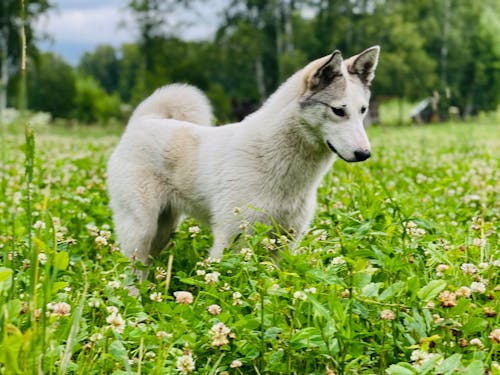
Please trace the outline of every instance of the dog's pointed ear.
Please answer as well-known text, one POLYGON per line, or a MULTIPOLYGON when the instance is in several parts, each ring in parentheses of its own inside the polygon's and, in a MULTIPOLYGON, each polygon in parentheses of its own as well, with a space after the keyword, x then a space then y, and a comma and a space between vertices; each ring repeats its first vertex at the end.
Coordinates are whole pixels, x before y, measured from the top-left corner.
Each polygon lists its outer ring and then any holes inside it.
POLYGON ((352 57, 346 62, 349 74, 358 75, 362 83, 369 86, 375 76, 375 72, 378 62, 380 47, 378 46, 374 46, 369 48, 357 55, 352 57))
POLYGON ((314 91, 318 91, 324 88, 330 84, 336 76, 341 75, 342 56, 340 51, 335 50, 329 58, 328 61, 321 66, 313 73, 308 82, 308 86, 309 90, 314 91))

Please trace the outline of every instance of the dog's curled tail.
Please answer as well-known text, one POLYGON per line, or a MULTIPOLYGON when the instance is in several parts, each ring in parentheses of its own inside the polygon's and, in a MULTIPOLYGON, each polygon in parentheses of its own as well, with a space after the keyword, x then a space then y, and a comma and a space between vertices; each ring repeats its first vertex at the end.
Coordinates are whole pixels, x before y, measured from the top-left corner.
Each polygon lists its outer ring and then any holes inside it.
POLYGON ((171 84, 160 88, 138 105, 131 118, 130 123, 134 123, 133 120, 145 117, 169 118, 194 123, 200 125, 210 125, 212 118, 212 110, 208 98, 197 88, 193 86, 185 84, 171 84))

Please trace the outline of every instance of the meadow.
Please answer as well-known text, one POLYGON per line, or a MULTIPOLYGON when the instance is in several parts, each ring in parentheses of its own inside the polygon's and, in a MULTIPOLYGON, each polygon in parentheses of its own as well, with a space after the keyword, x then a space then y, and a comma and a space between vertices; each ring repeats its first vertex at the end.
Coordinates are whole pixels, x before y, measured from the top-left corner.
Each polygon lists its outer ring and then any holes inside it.
POLYGON ((122 256, 115 241, 106 191, 105 164, 120 135, 120 128, 36 126, 24 133, 24 124, 12 125, 3 133, 0 202, 0 374, 470 374, 500 374, 500 250, 499 246, 500 142, 497 122, 369 128, 373 157, 358 165, 337 161, 319 189, 317 213, 307 236, 296 246, 280 235, 268 236, 274 229, 258 224, 253 228, 242 222, 243 244, 227 251, 219 262, 205 258, 211 241, 210 231, 189 218, 182 224, 168 248, 154 261, 148 282, 136 283, 133 265, 122 256), (269 254, 278 249, 282 257, 278 265, 269 254), (128 294, 133 284, 141 290, 139 298, 128 294))

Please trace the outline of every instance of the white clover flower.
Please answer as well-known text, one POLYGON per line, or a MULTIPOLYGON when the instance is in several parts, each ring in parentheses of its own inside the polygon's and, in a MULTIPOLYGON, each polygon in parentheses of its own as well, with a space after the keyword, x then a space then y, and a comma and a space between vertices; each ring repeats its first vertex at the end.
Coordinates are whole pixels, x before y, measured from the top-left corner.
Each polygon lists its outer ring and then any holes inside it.
POLYGON ((159 281, 166 279, 167 273, 165 269, 161 267, 156 267, 155 270, 155 279, 159 281))
POLYGON ((405 227, 406 233, 412 237, 420 237, 426 234, 426 233, 425 229, 421 228, 418 227, 417 224, 412 221, 408 221, 405 225, 405 227))
POLYGON ((247 231, 249 224, 250 223, 246 220, 241 220, 240 225, 241 226, 239 226, 242 231, 247 231))
POLYGON ((436 268, 437 274, 438 276, 442 276, 444 272, 446 272, 449 268, 449 266, 445 264, 439 264, 436 268))
POLYGON ((194 238, 199 234, 200 230, 201 229, 197 226, 192 226, 188 228, 189 233, 190 233, 192 238, 194 238))
POLYGON ((456 301, 456 295, 455 293, 448 290, 445 290, 439 294, 438 299, 440 303, 443 307, 452 307, 456 306, 457 302, 456 301))
POLYGON ((103 247, 108 245, 108 242, 106 238, 100 235, 95 238, 95 242, 98 248, 103 247))
POLYGON ((119 313, 113 313, 106 318, 106 322, 111 326, 109 327, 118 333, 123 333, 125 326, 125 321, 119 313))
POLYGON ((413 363, 415 368, 416 366, 417 368, 422 365, 429 360, 438 356, 436 353, 428 353, 422 350, 418 349, 412 352, 410 359, 413 363))
POLYGON ((99 308, 100 304, 100 302, 97 298, 93 298, 89 300, 88 305, 89 307, 94 308, 99 308))
POLYGON ((209 257, 206 259, 206 263, 209 264, 215 263, 219 263, 221 262, 221 258, 219 257, 209 257))
POLYGON ((47 261, 47 256, 44 252, 40 252, 38 255, 38 261, 39 261, 41 265, 45 265, 47 261))
POLYGON ((176 298, 176 302, 180 304, 191 304, 193 301, 193 297, 192 293, 185 291, 178 291, 173 293, 176 298))
POLYGON ((242 296, 240 292, 235 292, 232 294, 232 298, 235 299, 241 299, 242 296))
POLYGON ((99 233, 100 236, 106 238, 104 239, 109 239, 111 236, 111 231, 107 230, 101 230, 99 233))
POLYGON ((225 292, 231 290, 231 286, 227 283, 223 283, 225 284, 221 287, 219 289, 220 292, 225 292))
POLYGON ((482 238, 474 238, 472 242, 472 245, 478 247, 482 248, 485 247, 486 243, 487 243, 486 239, 482 238))
POLYGON ((191 353, 180 356, 180 357, 177 358, 176 363, 176 368, 182 375, 188 374, 194 371, 195 369, 195 362, 193 358, 191 353))
POLYGON ((242 366, 243 365, 241 361, 239 360, 235 360, 230 364, 230 368, 238 368, 242 366))
POLYGON ((34 229, 43 230, 46 228, 46 225, 44 221, 39 220, 37 221, 33 224, 33 227, 34 229))
POLYGON ((86 225, 86 227, 87 230, 89 235, 93 237, 97 237, 98 235, 98 229, 95 225, 90 224, 86 225))
POLYGON ((244 261, 249 261, 251 258, 253 254, 252 250, 249 248, 242 248, 240 252, 241 256, 242 254, 243 256, 244 261))
POLYGON ((428 177, 420 173, 419 172, 416 176, 416 182, 417 184, 421 184, 427 181, 428 179, 428 177))
POLYGON ((77 195, 81 195, 85 194, 86 190, 86 188, 82 186, 78 186, 75 191, 75 192, 77 195))
POLYGON ((92 342, 96 342, 102 339, 103 337, 104 336, 100 333, 95 333, 91 335, 89 339, 92 342))
POLYGON ((488 262, 480 262, 478 265, 479 268, 482 269, 488 269, 490 265, 489 264, 488 262))
POLYGON ((480 339, 478 338, 474 338, 470 340, 469 344, 475 346, 477 346, 479 348, 483 348, 484 346, 484 345, 480 339))
POLYGON ((480 294, 484 294, 486 290, 486 286, 485 283, 481 282, 472 282, 470 288, 471 292, 479 293, 480 294))
POLYGON ((334 257, 331 262, 332 265, 341 265, 346 263, 345 259, 341 256, 337 256, 339 257, 334 257))
POLYGON ((464 202, 467 204, 472 202, 476 202, 480 201, 480 197, 481 196, 472 194, 464 197, 464 202))
POLYGON ((215 324, 215 325, 211 327, 209 332, 211 335, 212 341, 212 345, 215 346, 221 346, 225 345, 229 343, 228 336, 231 332, 231 331, 224 323, 220 322, 215 324))
POLYGON ((107 286, 112 289, 119 289, 121 285, 119 281, 117 280, 112 280, 107 283, 107 286))
POLYGON ((163 301, 162 294, 161 292, 153 292, 152 294, 151 292, 150 299, 153 301, 157 302, 161 302, 163 301))
POLYGON ((156 335, 157 338, 162 340, 165 339, 170 339, 174 336, 170 333, 168 333, 162 330, 161 330, 157 332, 156 335))
POLYGON ((221 308, 220 306, 216 304, 211 304, 213 305, 208 306, 207 311, 212 315, 219 315, 221 312, 221 308))
POLYGON ((157 356, 156 355, 153 351, 147 351, 145 354, 145 358, 149 359, 153 359, 157 356))
POLYGON ((71 312, 71 307, 68 303, 64 302, 59 302, 55 303, 54 302, 47 304, 47 308, 55 315, 62 316, 69 316, 71 312))
POLYGON ((308 288, 304 289, 304 291, 311 294, 315 294, 317 293, 317 289, 314 287, 310 287, 312 288, 308 288))
POLYGON ((497 328, 493 330, 488 337, 493 342, 499 343, 500 345, 500 328, 497 328))
POLYGON ((107 305, 106 310, 110 315, 115 314, 117 314, 119 310, 118 309, 117 307, 113 306, 108 306, 107 305))
POLYGON ((380 316, 382 320, 394 320, 395 318, 395 314, 392 310, 386 309, 381 312, 380 316))
POLYGON ((475 265, 471 263, 463 263, 461 266, 461 270, 466 274, 472 275, 476 273, 477 273, 477 269, 475 265))
POLYGON ((434 314, 432 315, 433 321, 433 323, 437 325, 438 324, 442 323, 444 321, 444 317, 443 319, 439 314, 434 314))
POLYGON ((232 294, 233 302, 233 306, 237 306, 242 304, 242 302, 241 297, 242 297, 241 293, 237 292, 235 292, 232 294))
POLYGON ((205 280, 206 284, 211 285, 216 285, 219 280, 220 273, 218 272, 214 272, 210 273, 207 273, 205 276, 205 280))
POLYGON ((295 300, 306 301, 307 299, 307 295, 302 291, 296 291, 295 293, 294 291, 293 297, 295 300))
POLYGON ((261 245, 265 248, 269 250, 273 250, 276 243, 276 239, 271 239, 266 237, 261 241, 261 245))
POLYGON ((460 286, 455 292, 455 293, 457 297, 462 297, 469 298, 471 295, 471 289, 465 286, 460 286))
POLYGON ((196 270, 197 277, 198 276, 204 276, 206 273, 206 271, 204 270, 196 270))

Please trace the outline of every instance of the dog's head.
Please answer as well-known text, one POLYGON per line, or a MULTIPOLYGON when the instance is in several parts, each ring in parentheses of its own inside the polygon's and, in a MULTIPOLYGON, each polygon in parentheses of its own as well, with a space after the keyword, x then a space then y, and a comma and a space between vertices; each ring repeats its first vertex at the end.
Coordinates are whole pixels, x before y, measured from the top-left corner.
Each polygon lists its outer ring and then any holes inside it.
POLYGON ((300 99, 302 122, 308 126, 324 145, 324 147, 339 155, 343 160, 350 162, 356 162, 365 160, 370 157, 370 145, 363 124, 363 120, 368 111, 370 92, 369 88, 378 62, 379 46, 374 46, 351 58, 343 60, 341 53, 337 50, 330 55, 317 60, 311 63, 303 69, 304 92, 300 99))

